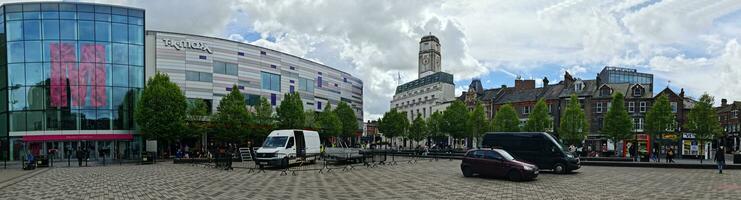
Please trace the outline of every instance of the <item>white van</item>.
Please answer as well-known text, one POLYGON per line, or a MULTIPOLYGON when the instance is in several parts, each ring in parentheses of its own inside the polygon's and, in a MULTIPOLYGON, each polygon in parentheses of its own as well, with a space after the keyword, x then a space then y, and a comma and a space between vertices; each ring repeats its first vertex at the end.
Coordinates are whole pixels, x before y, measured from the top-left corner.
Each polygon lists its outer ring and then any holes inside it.
POLYGON ((294 130, 275 130, 271 132, 262 145, 256 152, 256 158, 260 166, 277 166, 284 168, 291 164, 301 162, 299 161, 314 163, 320 154, 320 140, 319 135, 316 131, 304 130, 294 130))

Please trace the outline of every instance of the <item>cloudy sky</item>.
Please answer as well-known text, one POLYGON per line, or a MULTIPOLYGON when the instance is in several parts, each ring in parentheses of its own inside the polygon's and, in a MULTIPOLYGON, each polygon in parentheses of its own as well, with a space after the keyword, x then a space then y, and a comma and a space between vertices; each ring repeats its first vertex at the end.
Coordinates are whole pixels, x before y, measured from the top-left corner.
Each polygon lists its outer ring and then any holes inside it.
POLYGON ((442 70, 455 75, 457 92, 464 91, 472 78, 480 78, 487 88, 505 84, 512 85, 516 76, 540 80, 546 76, 552 83, 563 79, 563 73, 567 71, 581 78, 591 79, 606 65, 635 68, 641 71, 655 74, 655 86, 658 90, 668 86, 676 90, 684 87, 689 95, 698 96, 705 92, 715 96, 718 103, 721 97, 741 101, 741 0, 622 0, 607 0, 595 1, 585 0, 451 1, 429 0, 249 0, 227 1, 164 0, 158 1, 113 0, 112 2, 97 1, 147 9, 147 29, 182 32, 227 38, 275 49, 316 61, 350 73, 364 80, 365 119, 375 119, 389 109, 389 102, 397 85, 396 76, 401 73, 402 83, 417 78, 417 56, 419 39, 429 33, 436 35, 442 42, 442 70))

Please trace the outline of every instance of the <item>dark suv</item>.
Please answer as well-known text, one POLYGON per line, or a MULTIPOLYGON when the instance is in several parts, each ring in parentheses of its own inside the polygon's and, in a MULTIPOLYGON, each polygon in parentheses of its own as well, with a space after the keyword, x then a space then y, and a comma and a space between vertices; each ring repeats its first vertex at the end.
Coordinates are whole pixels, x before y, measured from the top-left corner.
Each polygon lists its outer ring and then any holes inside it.
POLYGON ((463 159, 461 165, 462 174, 466 177, 470 177, 476 174, 486 176, 505 177, 513 181, 530 180, 534 179, 538 176, 539 170, 537 166, 513 159, 515 158, 503 149, 476 149, 474 150, 469 150, 463 159))

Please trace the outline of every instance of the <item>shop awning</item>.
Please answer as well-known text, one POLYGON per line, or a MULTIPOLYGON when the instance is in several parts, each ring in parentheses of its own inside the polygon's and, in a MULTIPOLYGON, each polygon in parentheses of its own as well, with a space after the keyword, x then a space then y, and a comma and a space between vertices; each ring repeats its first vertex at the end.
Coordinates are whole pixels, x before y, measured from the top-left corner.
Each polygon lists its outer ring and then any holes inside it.
POLYGON ((22 140, 26 142, 52 141, 60 141, 81 140, 88 140, 92 141, 103 140, 133 140, 133 134, 66 134, 64 135, 42 135, 22 136, 22 140))

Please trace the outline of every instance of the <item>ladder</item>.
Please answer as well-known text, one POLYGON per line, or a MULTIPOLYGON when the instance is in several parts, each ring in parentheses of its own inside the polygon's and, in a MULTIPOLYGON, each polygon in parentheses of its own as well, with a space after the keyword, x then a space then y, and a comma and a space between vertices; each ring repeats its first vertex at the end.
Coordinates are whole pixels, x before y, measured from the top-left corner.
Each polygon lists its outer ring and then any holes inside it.
POLYGON ((245 148, 239 148, 240 157, 242 161, 243 162, 248 161, 252 161, 252 158, 250 153, 250 149, 247 147, 243 147, 245 148))

